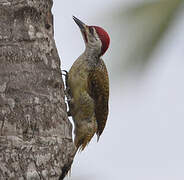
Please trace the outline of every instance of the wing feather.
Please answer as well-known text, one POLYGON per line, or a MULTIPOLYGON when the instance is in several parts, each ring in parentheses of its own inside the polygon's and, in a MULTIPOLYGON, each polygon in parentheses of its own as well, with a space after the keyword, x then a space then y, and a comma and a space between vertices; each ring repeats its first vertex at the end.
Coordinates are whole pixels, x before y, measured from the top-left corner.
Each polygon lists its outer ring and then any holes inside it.
POLYGON ((89 95, 94 99, 95 105, 95 115, 97 123, 97 132, 96 132, 98 139, 102 133, 105 127, 107 119, 108 114, 108 110, 109 92, 109 81, 107 69, 102 59, 101 61, 100 59, 101 63, 95 70, 90 71, 88 79, 88 83, 89 95))

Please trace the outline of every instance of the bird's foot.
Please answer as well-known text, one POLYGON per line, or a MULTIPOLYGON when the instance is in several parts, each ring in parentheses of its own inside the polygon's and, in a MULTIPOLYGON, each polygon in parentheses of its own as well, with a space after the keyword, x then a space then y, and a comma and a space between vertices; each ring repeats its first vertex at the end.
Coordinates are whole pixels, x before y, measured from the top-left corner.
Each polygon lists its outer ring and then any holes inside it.
POLYGON ((64 80, 65 84, 65 88, 64 92, 66 97, 67 97, 67 101, 69 102, 71 98, 69 94, 69 89, 68 84, 67 80, 68 82, 68 72, 66 70, 62 70, 62 72, 65 72, 61 74, 64 76, 65 76, 65 82, 64 80))
POLYGON ((62 75, 65 76, 65 82, 64 80, 66 88, 67 90, 68 85, 68 81, 67 83, 68 79, 68 72, 66 70, 62 70, 62 75))

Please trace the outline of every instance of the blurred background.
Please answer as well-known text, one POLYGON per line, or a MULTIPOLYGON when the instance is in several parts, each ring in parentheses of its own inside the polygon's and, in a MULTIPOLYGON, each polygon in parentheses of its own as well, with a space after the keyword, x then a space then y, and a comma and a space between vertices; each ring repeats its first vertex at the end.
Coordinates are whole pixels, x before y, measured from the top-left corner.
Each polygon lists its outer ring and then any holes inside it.
POLYGON ((70 0, 64 1, 55 0, 53 10, 54 17, 55 37, 56 43, 62 64, 62 69, 68 70, 76 59, 84 50, 84 43, 79 29, 72 19, 72 15, 74 15, 89 25, 97 25, 103 27, 109 34, 111 38, 110 48, 103 57, 108 69, 110 78, 110 112, 107 125, 98 144, 95 136, 85 151, 76 155, 72 168, 72 172, 71 176, 64 179, 69 180, 147 180, 184 180, 184 80, 184 0, 100 0, 86 1, 82 0, 74 1, 70 0))

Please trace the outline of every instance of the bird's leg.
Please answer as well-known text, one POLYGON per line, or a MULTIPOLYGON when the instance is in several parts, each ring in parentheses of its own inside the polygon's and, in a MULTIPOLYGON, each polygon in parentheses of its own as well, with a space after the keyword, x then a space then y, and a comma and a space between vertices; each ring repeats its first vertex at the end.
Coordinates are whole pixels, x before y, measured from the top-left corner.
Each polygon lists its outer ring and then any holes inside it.
POLYGON ((67 98, 68 103, 70 100, 71 102, 71 96, 70 98, 69 91, 70 91, 68 85, 68 81, 67 83, 68 79, 68 72, 66 70, 62 70, 64 73, 61 74, 65 76, 65 90, 64 91, 67 98))
POLYGON ((61 74, 64 76, 65 76, 65 92, 67 90, 68 86, 68 72, 66 70, 62 70, 62 72, 65 72, 61 74))
POLYGON ((64 91, 68 105, 69 109, 68 113, 67 111, 68 116, 71 116, 70 106, 72 99, 70 95, 70 88, 68 86, 68 72, 66 70, 62 70, 62 72, 65 72, 61 74, 65 76, 65 90, 64 91))

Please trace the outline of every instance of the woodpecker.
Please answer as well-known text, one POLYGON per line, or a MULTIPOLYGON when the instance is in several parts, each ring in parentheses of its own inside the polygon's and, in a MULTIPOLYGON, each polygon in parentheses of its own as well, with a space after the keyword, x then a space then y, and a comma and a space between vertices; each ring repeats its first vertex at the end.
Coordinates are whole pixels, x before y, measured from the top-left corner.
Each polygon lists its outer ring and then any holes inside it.
POLYGON ((74 142, 77 149, 84 150, 84 149, 96 132, 98 141, 105 127, 108 114, 109 88, 109 81, 107 69, 105 64, 101 57, 105 53, 109 46, 110 40, 109 36, 106 31, 102 28, 97 26, 89 26, 85 24, 80 20, 73 16, 73 19, 79 27, 83 37, 85 44, 85 50, 73 64, 71 68, 67 74, 66 82, 67 96, 68 101, 69 109, 68 115, 71 115, 74 122, 75 128, 74 132, 75 134, 74 142))

